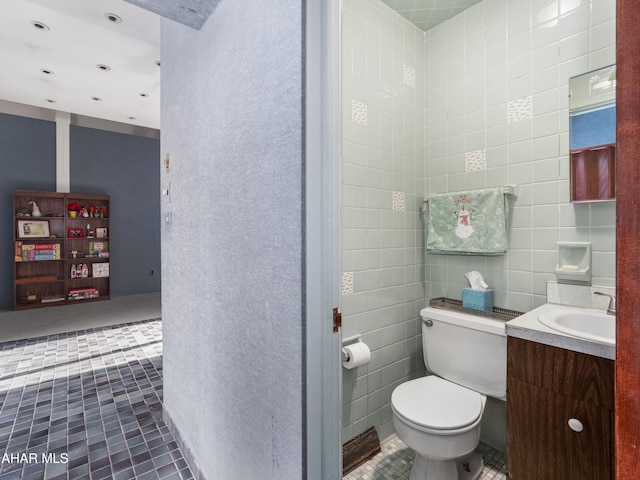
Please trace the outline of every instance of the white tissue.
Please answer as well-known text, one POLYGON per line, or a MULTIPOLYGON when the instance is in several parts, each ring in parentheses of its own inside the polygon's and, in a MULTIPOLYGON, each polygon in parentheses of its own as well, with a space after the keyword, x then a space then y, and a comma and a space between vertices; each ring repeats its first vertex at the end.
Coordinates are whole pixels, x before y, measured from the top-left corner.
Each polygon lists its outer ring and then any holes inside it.
POLYGON ((465 274, 465 276, 469 282, 471 290, 475 290, 486 291, 488 288, 488 284, 484 280, 482 274, 476 271, 472 271, 465 274))

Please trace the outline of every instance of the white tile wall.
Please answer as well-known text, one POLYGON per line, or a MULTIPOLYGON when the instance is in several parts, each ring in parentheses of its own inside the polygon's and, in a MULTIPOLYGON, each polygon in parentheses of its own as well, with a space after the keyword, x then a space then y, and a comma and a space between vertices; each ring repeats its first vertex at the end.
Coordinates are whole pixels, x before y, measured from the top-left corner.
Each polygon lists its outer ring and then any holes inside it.
MULTIPOLYGON (((425 71, 426 98, 434 98, 449 90, 446 104, 425 105, 425 145, 429 176, 425 177, 425 189, 432 192, 451 191, 512 183, 519 184, 519 197, 512 204, 509 252, 501 259, 488 259, 479 269, 496 288, 496 305, 519 310, 528 310, 545 302, 545 281, 554 279, 556 241, 566 240, 592 241, 593 250, 593 285, 615 285, 615 202, 570 205, 569 197, 567 84, 569 77, 615 62, 615 3, 610 0, 585 0, 574 2, 485 0, 425 34, 427 57, 425 71), (459 151, 453 144, 463 145, 472 143, 477 150, 486 149, 486 174, 458 171, 459 151), (455 51, 459 58, 474 56, 475 60, 461 71, 459 60, 435 53, 455 51), (478 78, 483 78, 486 87, 479 97, 468 92, 471 81, 478 83, 478 78), (467 79, 466 91, 451 93, 451 85, 458 85, 460 76, 467 79), (484 126, 478 135, 477 125, 484 119, 484 126), (441 142, 443 133, 450 139, 448 144, 441 142), (461 102, 465 110, 459 121, 461 102)), ((427 297, 446 296, 460 299, 461 274, 479 264, 476 259, 427 255, 427 297)))
POLYGON ((615 203, 569 204, 567 84, 569 77, 615 62, 615 3, 611 0, 583 0, 576 2, 541 0, 485 0, 425 34, 378 0, 343 0, 343 82, 342 249, 344 336, 360 333, 373 352, 369 365, 344 372, 343 442, 374 424, 383 438, 392 433, 390 396, 395 385, 424 372, 418 314, 426 299, 441 296, 460 298, 467 270, 480 270, 496 290, 496 306, 526 311, 545 302, 547 280, 555 280, 556 241, 591 241, 593 250, 593 285, 615 285, 615 203), (420 210, 423 194, 503 185, 517 182, 519 195, 511 205, 509 252, 501 257, 464 257, 424 255, 420 210))
POLYGON ((419 211, 424 193, 425 163, 424 159, 425 59, 424 33, 378 0, 345 0, 343 11, 343 102, 342 221, 343 336, 363 333, 363 339, 373 351, 369 365, 344 371, 343 406, 343 442, 348 440, 374 424, 383 439, 392 434, 390 398, 393 387, 424 371, 419 336, 419 312, 424 303, 424 254, 419 211))

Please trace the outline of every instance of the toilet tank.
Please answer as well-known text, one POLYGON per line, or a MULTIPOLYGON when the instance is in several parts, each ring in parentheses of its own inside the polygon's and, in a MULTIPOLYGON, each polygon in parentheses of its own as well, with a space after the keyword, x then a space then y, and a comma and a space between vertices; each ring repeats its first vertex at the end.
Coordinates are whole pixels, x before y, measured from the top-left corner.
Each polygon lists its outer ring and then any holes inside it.
POLYGON ((428 370, 442 378, 495 398, 506 399, 506 335, 505 322, 487 317, 427 307, 421 310, 424 360, 428 370))

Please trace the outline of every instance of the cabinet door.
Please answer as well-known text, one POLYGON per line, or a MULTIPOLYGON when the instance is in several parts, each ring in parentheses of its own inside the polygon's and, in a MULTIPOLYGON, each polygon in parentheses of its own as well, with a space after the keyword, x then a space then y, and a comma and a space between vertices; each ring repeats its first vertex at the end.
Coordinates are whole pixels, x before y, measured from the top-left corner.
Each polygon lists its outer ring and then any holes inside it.
POLYGON ((611 440, 611 411, 512 379, 508 383, 507 406, 507 468, 510 480, 608 480, 612 478, 611 440), (580 420, 584 427, 582 432, 574 432, 567 423, 572 418, 580 420))
POLYGON ((614 362, 611 360, 508 336, 507 363, 508 378, 517 380, 537 386, 545 390, 550 390, 565 396, 576 398, 605 408, 609 410, 613 410, 614 401, 613 397, 614 387, 614 362))

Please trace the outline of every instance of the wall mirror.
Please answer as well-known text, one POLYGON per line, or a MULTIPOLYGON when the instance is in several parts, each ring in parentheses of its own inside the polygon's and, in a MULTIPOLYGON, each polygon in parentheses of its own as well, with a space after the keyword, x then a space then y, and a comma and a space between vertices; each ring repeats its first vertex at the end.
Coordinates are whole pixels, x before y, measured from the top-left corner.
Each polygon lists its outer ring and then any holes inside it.
POLYGON ((569 122, 570 144, 570 193, 572 202, 611 200, 615 199, 615 153, 616 131, 616 66, 612 65, 574 77, 569 80, 569 122))

